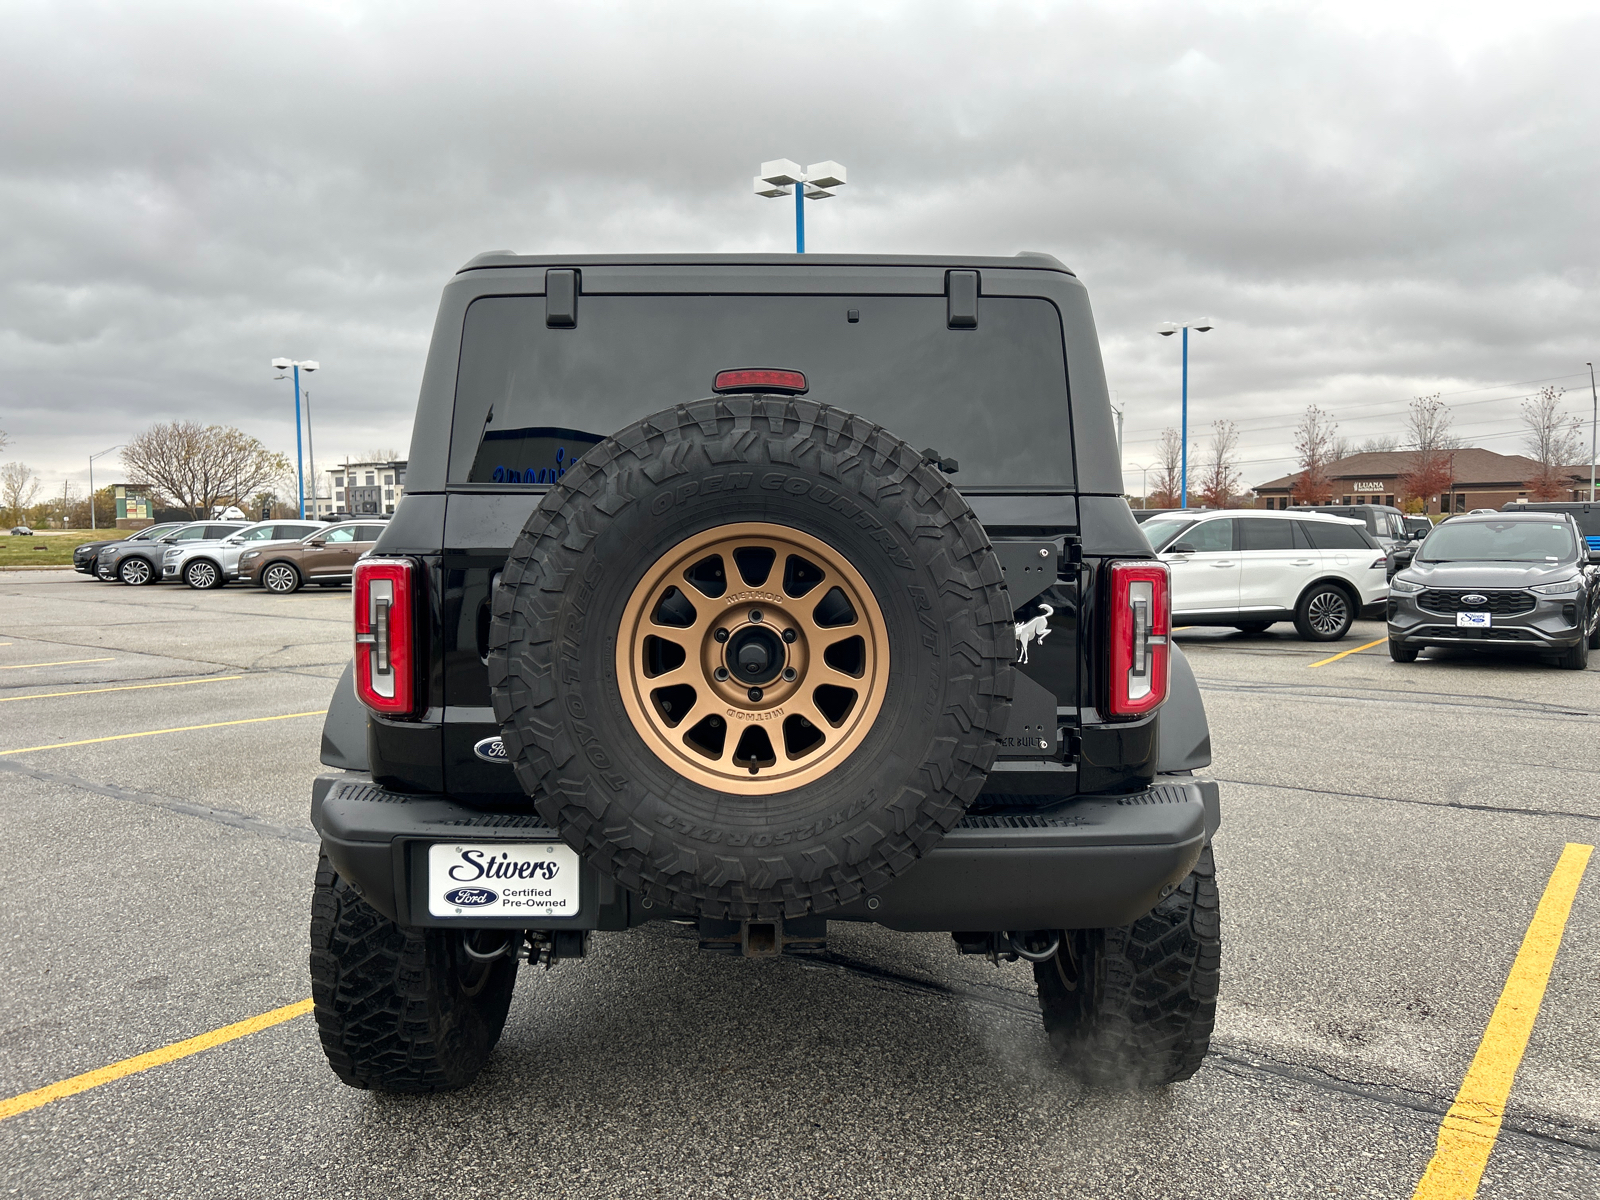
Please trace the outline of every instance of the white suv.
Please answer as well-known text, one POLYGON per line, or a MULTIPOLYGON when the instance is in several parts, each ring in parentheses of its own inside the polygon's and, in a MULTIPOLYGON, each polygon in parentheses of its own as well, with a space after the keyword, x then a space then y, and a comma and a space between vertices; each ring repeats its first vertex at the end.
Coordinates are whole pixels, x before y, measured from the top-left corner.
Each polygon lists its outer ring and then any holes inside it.
POLYGON ((236 530, 227 538, 187 543, 167 549, 163 556, 162 575, 164 579, 182 578, 192 589, 215 589, 239 578, 239 558, 246 550, 286 542, 296 542, 324 528, 326 524, 319 520, 269 520, 236 530))
POLYGON ((1150 518, 1139 527, 1171 571, 1172 624, 1230 626, 1255 634, 1280 621, 1293 620, 1302 639, 1326 642, 1344 637, 1360 611, 1381 606, 1387 600, 1386 554, 1360 522, 1312 513, 1244 509, 1197 512, 1177 510, 1150 518))

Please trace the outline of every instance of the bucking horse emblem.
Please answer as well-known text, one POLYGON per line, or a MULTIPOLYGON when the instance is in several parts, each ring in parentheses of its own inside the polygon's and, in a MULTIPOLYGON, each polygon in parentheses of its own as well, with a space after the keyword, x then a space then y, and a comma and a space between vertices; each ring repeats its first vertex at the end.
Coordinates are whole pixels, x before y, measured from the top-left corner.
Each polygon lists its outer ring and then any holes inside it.
POLYGON ((1042 643, 1051 631, 1048 621, 1054 611, 1053 606, 1041 602, 1038 606, 1043 612, 1028 620, 1015 623, 1015 633, 1019 646, 1018 664, 1028 664, 1030 646, 1035 643, 1042 643))

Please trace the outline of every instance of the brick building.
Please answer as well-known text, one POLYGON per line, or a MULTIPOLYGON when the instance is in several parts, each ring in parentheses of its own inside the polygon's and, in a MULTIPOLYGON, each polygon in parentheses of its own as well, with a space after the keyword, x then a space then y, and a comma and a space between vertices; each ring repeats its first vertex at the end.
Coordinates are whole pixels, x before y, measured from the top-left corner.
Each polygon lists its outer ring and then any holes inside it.
MULTIPOLYGON (((1531 499, 1528 481, 1538 473, 1539 465, 1529 458, 1470 447, 1449 451, 1453 480, 1446 492, 1425 497, 1425 512, 1435 514, 1467 512, 1474 508, 1498 508, 1511 501, 1531 499)), ((1357 453, 1331 464, 1328 472, 1333 504, 1385 504, 1403 508, 1399 478, 1413 463, 1413 454, 1407 451, 1357 453)), ((1288 508, 1298 472, 1254 486, 1260 508, 1288 508)), ((1589 500, 1589 466, 1569 468, 1568 490, 1560 499, 1589 500)))

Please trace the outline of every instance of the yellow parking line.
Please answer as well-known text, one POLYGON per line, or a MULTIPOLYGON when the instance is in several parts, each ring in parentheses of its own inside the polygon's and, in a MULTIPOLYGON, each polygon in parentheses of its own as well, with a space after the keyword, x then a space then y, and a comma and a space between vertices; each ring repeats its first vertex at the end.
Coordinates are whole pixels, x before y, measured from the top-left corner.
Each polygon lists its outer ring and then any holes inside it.
POLYGON ((94 658, 83 660, 69 660, 57 662, 14 664, 0 666, 0 670, 58 666, 65 665, 79 665, 91 663, 100 663, 114 660, 110 658, 94 658))
POLYGON ((70 747, 168 734, 255 723, 278 721, 326 714, 326 709, 306 712, 201 724, 197 725, 123 734, 0 751, 0 756, 70 747))
POLYGON ((1346 657, 1377 646, 1387 641, 1387 637, 1385 637, 1334 655, 1308 665, 1312 668, 1319 667, 1337 661, 1346 657))
POLYGON ((1475 1056, 1439 1132, 1435 1152, 1413 1194, 1413 1200, 1473 1200, 1502 1124, 1507 1099, 1534 1025, 1577 890, 1594 847, 1570 843, 1565 846, 1526 933, 1475 1056))
POLYGON ((314 1001, 306 999, 236 1023, 28 1092, 0 1101, 0 1120, 4 1120, 52 1102, 188 1056, 282 1023, 311 1011, 314 1001))
POLYGON ((0 697, 0 703, 25 700, 62 697, 167 687, 186 686, 194 684, 243 679, 242 675, 234 676, 206 677, 202 679, 121 686, 9 697, 0 697))

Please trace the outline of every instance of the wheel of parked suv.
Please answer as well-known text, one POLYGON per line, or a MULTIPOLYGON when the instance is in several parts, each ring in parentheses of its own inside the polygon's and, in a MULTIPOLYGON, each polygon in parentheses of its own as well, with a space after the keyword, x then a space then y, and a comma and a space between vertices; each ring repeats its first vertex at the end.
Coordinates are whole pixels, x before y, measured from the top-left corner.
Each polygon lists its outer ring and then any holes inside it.
POLYGON ((197 559, 188 564, 184 571, 184 578, 189 587, 196 589, 207 590, 220 587, 224 581, 221 571, 216 564, 206 559, 197 559))
POLYGON ((1417 660, 1420 647, 1410 646, 1399 640, 1390 637, 1388 641, 1389 653, 1392 660, 1398 663, 1411 663, 1417 660))
POLYGON ((297 591, 302 585, 302 578, 298 569, 288 562, 275 562, 268 565, 263 571, 261 577, 263 586, 271 592, 286 595, 297 591))
POLYGON ((326 856, 319 859, 312 908, 310 969, 315 1016, 324 1051, 336 1075, 353 1087, 412 1093, 447 1090, 471 1084, 499 1039, 511 1000, 518 964, 512 949, 520 947, 521 931, 401 928, 368 904, 335 871, 326 856))
POLYGON ((122 583, 133 586, 141 586, 153 583, 156 577, 151 564, 143 558, 131 557, 121 563, 116 574, 122 583))
POLYGON ((1065 931, 1056 955, 1033 966, 1045 1028, 1060 1063, 1092 1086, 1125 1089, 1155 1087, 1185 1080, 1195 1073, 1209 1049, 1220 979, 1221 948, 1218 893, 1211 847, 1206 847, 1189 876, 1149 914, 1129 926, 1100 930, 1065 931))
POLYGON ((1593 650, 1600 650, 1600 613, 1590 613, 1591 626, 1587 641, 1588 649, 1593 650))
POLYGON ((1355 604, 1349 592, 1339 585, 1326 583, 1313 586, 1301 598, 1295 612, 1295 626, 1301 638, 1310 641, 1329 641, 1338 640, 1346 636, 1355 618, 1355 604))
POLYGON ((117 577, 116 572, 108 568, 103 569, 96 566, 95 575, 99 581, 108 582, 116 581, 117 577))
POLYGON ((681 912, 734 920, 822 912, 878 890, 909 867, 958 821, 983 784, 1008 716, 1015 642, 1012 609, 998 561, 982 528, 954 486, 909 445, 856 415, 789 397, 741 397, 680 406, 648 417, 595 446, 547 493, 517 541, 494 597, 488 674, 508 757, 541 816, 619 885, 681 912))
POLYGON ((1256 635, 1265 632, 1270 626, 1272 622, 1247 622, 1234 625, 1237 630, 1250 635, 1256 635))
POLYGON ((1557 657, 1557 665, 1563 669, 1582 671, 1587 669, 1589 658, 1590 644, 1588 638, 1577 642, 1557 657))

